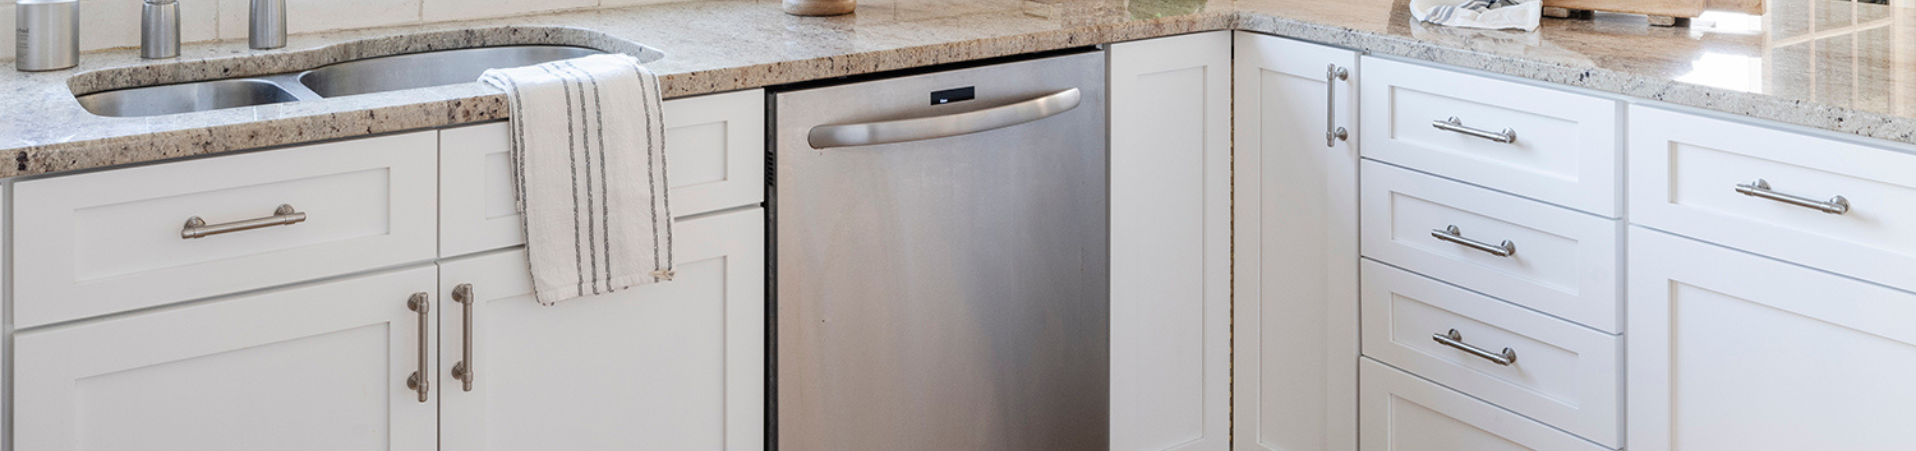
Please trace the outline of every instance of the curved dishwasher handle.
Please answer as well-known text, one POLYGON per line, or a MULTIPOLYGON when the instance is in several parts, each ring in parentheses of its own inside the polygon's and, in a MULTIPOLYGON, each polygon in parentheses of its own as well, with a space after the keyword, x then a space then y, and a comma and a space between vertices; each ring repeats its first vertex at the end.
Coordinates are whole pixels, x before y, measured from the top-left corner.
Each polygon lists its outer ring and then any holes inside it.
POLYGON ((816 149, 884 144, 928 140, 975 133, 1027 123, 1070 111, 1080 105, 1083 95, 1077 87, 1013 104, 944 116, 855 124, 815 126, 808 134, 809 144, 816 149))

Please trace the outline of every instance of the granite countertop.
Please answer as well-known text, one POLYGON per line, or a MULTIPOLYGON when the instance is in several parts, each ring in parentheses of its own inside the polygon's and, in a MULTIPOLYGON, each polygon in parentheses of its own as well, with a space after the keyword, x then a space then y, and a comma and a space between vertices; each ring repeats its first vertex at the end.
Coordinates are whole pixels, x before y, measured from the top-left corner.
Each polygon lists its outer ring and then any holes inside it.
POLYGON ((296 35, 283 50, 252 51, 241 40, 187 44, 178 60, 142 61, 134 48, 84 53, 81 68, 33 74, 0 69, 0 140, 0 178, 42 174, 502 119, 504 96, 479 83, 145 118, 102 118, 83 111, 72 95, 137 86, 297 71, 349 59, 440 49, 513 44, 567 44, 621 52, 641 44, 665 50, 667 58, 647 65, 660 75, 668 98, 1211 30, 1249 30, 1404 57, 1905 143, 1916 143, 1916 9, 1836 0, 1772 0, 1769 17, 1727 15, 1694 20, 1690 27, 1650 28, 1640 16, 1599 15, 1593 20, 1547 20, 1537 32, 1463 30, 1413 24, 1403 0, 863 0, 855 15, 821 18, 783 15, 776 0, 712 0, 683 3, 296 35))

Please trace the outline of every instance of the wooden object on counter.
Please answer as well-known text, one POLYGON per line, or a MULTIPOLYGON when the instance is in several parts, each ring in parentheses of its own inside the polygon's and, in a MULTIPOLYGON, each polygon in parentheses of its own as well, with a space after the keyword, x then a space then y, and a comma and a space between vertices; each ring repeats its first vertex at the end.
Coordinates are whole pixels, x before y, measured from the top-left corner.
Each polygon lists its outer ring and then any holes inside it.
POLYGON ((1704 11, 1723 11, 1762 15, 1764 8, 1763 0, 1544 0, 1544 16, 1558 18, 1589 18, 1587 11, 1599 11, 1648 15, 1653 26, 1674 26, 1682 23, 1681 19, 1698 17, 1704 11))
POLYGON ((831 16, 852 13, 856 7, 856 0, 783 0, 783 10, 789 14, 801 16, 831 16))

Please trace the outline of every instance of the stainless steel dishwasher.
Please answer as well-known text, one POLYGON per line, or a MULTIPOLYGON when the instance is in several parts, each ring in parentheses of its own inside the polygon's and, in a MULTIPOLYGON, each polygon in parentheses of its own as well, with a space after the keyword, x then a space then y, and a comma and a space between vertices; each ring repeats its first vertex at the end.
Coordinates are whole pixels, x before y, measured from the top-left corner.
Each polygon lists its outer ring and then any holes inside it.
POLYGON ((775 287, 774 430, 780 451, 1007 450, 1105 450, 1108 442, 1108 221, 1104 53, 1086 52, 774 93, 776 134, 772 200, 775 287))

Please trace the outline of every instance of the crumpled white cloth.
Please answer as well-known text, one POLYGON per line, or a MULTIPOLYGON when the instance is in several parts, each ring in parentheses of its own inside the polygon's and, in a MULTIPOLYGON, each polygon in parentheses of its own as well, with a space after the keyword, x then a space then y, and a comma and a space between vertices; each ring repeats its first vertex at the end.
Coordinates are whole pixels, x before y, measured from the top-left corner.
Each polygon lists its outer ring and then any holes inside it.
POLYGON ((1461 3, 1456 0, 1411 0, 1409 7, 1414 18, 1418 21, 1446 26, 1487 29, 1519 29, 1533 32, 1540 24, 1543 6, 1541 0, 1465 0, 1461 3))

